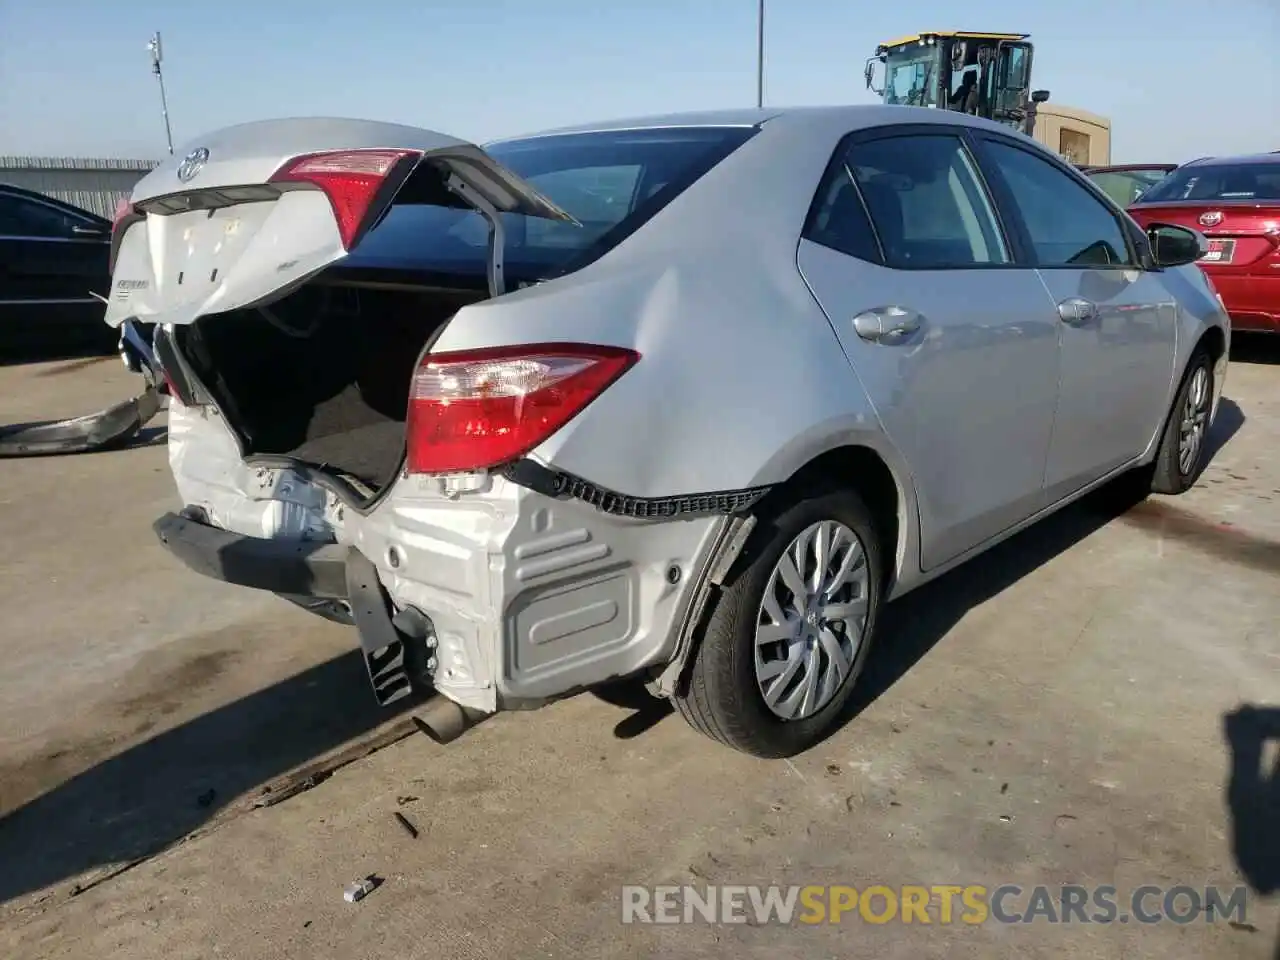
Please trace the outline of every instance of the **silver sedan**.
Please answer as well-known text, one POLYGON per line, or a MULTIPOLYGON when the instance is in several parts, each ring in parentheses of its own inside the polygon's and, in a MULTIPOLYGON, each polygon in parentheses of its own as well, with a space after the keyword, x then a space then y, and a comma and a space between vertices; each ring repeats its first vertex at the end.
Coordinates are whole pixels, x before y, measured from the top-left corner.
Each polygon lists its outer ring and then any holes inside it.
POLYGON ((673 702, 696 729, 756 756, 783 757, 812 746, 836 724, 868 659, 883 606, 1122 474, 1139 493, 1180 494, 1197 480, 1226 371, 1230 331, 1220 300, 1196 262, 1207 248, 1199 233, 1173 225, 1139 226, 1068 163, 1008 127, 946 111, 872 106, 714 113, 597 124, 478 146, 434 131, 356 120, 280 120, 229 128, 199 140, 144 178, 117 226, 109 321, 157 324, 153 353, 171 392, 169 456, 185 509, 156 520, 160 539, 195 571, 284 596, 314 612, 354 625, 381 703, 426 690, 458 722, 630 678, 673 702))

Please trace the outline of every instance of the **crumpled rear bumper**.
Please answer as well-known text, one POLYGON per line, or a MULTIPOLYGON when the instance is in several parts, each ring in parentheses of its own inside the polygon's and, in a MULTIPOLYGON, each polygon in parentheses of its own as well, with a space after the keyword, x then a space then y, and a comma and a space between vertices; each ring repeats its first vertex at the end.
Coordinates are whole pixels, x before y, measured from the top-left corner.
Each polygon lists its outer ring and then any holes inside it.
POLYGON ((166 513, 153 523, 153 530, 166 548, 194 572, 232 584, 283 594, 340 599, 347 599, 346 569, 349 547, 339 544, 257 538, 227 531, 178 513, 166 513))
POLYGON ((285 595, 344 600, 357 627, 361 647, 377 701, 385 706, 416 692, 424 692, 430 683, 425 670, 428 646, 435 644, 434 626, 420 613, 411 618, 397 616, 373 564, 357 548, 339 543, 258 538, 220 529, 191 514, 166 513, 153 523, 153 529, 164 546, 194 572, 223 582, 285 595))

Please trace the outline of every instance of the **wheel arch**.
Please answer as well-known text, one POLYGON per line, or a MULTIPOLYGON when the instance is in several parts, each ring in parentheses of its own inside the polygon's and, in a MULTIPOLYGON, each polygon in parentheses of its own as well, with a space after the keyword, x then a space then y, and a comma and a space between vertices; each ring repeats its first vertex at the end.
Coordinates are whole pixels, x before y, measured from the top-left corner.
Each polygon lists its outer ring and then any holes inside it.
POLYGON ((884 433, 874 416, 854 415, 830 421, 804 433, 776 453, 754 477, 752 484, 773 487, 765 501, 770 507, 805 484, 825 483, 849 486, 861 495, 876 517, 882 512, 888 515, 892 532, 881 544, 887 573, 886 598, 893 596, 899 583, 913 580, 919 573, 920 549, 918 511, 916 493, 907 462, 884 433))
MULTIPOLYGON (((884 596, 889 597, 900 578, 902 570, 911 560, 911 546, 915 541, 915 525, 910 521, 915 509, 914 497, 878 449, 864 443, 852 442, 832 446, 816 454, 793 470, 787 480, 773 486, 755 510, 765 515, 805 492, 835 488, 853 490, 863 500, 875 520, 881 557, 884 564, 884 596)), ((918 549, 913 558, 918 561, 918 549)))
POLYGON ((727 535, 719 544, 720 556, 713 557, 706 570, 723 572, 719 577, 710 574, 679 629, 676 653, 654 679, 653 692, 663 696, 685 687, 712 604, 712 595, 740 569, 754 539, 754 519, 769 513, 805 491, 844 488, 857 492, 875 518, 881 555, 884 561, 882 600, 890 600, 919 576, 919 523, 914 490, 904 463, 880 437, 840 437, 809 447, 803 459, 795 458, 784 475, 775 463, 771 490, 753 509, 744 536, 727 535))

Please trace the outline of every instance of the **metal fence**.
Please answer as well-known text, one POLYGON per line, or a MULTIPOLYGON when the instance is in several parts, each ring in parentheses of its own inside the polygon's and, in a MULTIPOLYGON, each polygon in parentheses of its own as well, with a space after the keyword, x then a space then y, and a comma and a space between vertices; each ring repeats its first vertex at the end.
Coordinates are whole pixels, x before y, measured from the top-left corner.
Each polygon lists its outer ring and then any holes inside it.
POLYGON ((0 156, 0 182, 28 189, 82 208, 111 219, 119 199, 130 194, 138 180, 157 165, 157 161, 16 156, 0 156))

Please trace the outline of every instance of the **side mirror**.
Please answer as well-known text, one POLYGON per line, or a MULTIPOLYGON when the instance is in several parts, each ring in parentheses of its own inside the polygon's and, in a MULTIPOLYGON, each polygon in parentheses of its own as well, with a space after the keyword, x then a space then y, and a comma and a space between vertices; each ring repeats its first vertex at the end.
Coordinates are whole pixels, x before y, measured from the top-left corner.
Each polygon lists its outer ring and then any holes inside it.
POLYGON ((883 84, 878 87, 875 84, 875 64, 883 62, 877 57, 871 57, 866 62, 864 70, 864 77, 866 88, 878 95, 883 94, 884 89, 883 84))
POLYGON ((1050 97, 1050 91, 1041 89, 1032 92, 1031 97, 1032 102, 1039 104, 1048 101, 1050 97))
POLYGON ((1200 232, 1183 226, 1161 223, 1151 223, 1146 231, 1154 263, 1160 267, 1174 267, 1195 263, 1208 252, 1208 241, 1200 232))

